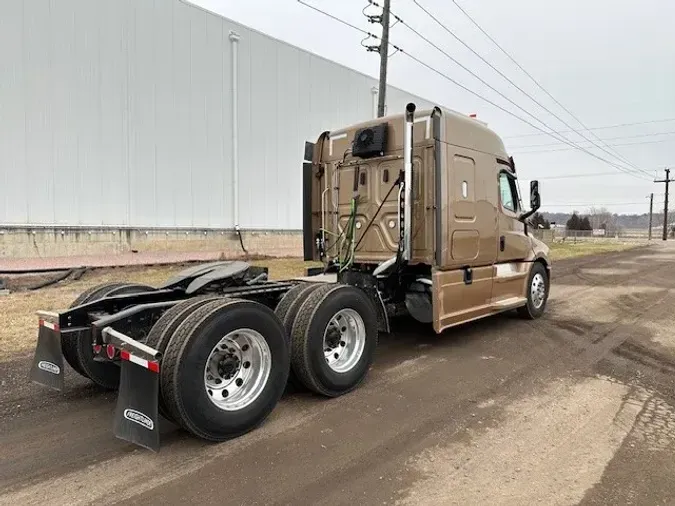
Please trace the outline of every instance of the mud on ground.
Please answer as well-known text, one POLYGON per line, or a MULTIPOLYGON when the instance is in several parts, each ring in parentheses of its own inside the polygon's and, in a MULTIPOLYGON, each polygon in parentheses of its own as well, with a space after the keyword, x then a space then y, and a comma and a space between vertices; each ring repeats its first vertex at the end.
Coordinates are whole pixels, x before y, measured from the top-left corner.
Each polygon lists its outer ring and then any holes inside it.
POLYGON ((675 292, 675 248, 669 245, 556 262, 548 311, 542 319, 531 322, 504 315, 456 328, 439 336, 407 320, 396 321, 392 335, 382 337, 376 362, 366 382, 350 395, 329 400, 305 393, 288 393, 263 427, 241 438, 222 444, 206 444, 167 424, 162 427, 163 447, 156 455, 115 439, 111 431, 115 394, 101 394, 69 370, 66 393, 57 394, 27 383, 27 358, 3 364, 0 373, 0 504, 129 504, 201 502, 207 504, 598 504, 671 504, 675 503, 675 292))

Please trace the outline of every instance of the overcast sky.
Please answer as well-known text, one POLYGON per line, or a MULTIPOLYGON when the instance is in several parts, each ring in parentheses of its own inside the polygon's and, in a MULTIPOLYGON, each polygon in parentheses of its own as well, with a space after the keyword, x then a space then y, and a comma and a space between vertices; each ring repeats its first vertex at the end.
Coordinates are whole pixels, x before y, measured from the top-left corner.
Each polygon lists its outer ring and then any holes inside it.
MULTIPOLYGON (((612 146, 624 159, 662 179, 664 167, 675 163, 675 0, 456 0, 495 40, 501 44, 549 93, 591 128, 629 123, 673 119, 656 123, 593 131, 608 144, 641 143, 628 146, 612 146)), ((521 152, 569 148, 550 136, 511 137, 538 131, 475 97, 399 53, 390 59, 389 83, 460 112, 475 113, 502 136, 515 159, 521 180, 540 178, 544 211, 585 211, 591 203, 608 207, 612 212, 639 213, 648 211, 648 193, 654 192, 655 207, 662 208, 664 187, 627 174, 576 149, 525 154, 521 152), (546 178, 586 173, 611 173, 605 176, 555 179, 546 178), (542 144, 542 148, 518 148, 542 144)), ((196 4, 292 44, 376 77, 380 66, 376 53, 366 53, 360 44, 363 35, 292 0, 194 0, 196 4)), ((392 11, 486 81, 555 130, 569 129, 508 83, 440 27, 411 0, 392 0, 392 11)), ((581 128, 466 19, 451 0, 417 0, 460 38, 528 93, 575 128, 581 128)), ((448 59, 400 23, 391 30, 391 42, 483 96, 536 124, 532 119, 448 59)), ((363 29, 378 33, 362 14, 366 0, 304 0, 363 29)), ((573 133, 565 133, 569 140, 588 146, 592 145, 573 133)), ((589 151, 618 163, 615 158, 595 147, 589 151)), ((598 142, 588 131, 585 136, 598 142)))

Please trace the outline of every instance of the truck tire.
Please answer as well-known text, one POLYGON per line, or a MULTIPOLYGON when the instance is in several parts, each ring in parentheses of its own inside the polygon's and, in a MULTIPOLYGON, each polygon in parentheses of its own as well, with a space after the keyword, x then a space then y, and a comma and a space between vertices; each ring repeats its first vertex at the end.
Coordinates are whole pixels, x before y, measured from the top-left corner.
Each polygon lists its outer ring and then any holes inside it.
MULTIPOLYGON (((75 352, 75 358, 84 375, 101 388, 108 390, 114 390, 118 388, 119 384, 120 370, 119 366, 111 362, 98 362, 94 360, 94 352, 91 339, 91 334, 88 332, 82 332, 77 334, 71 343, 75 352)), ((103 285, 97 290, 92 292, 87 302, 92 302, 108 296, 130 294, 150 290, 154 290, 154 288, 147 285, 132 283, 116 283, 114 284, 103 285)))
POLYGON ((276 306, 274 311, 278 318, 283 322, 284 318, 292 304, 297 299, 298 295, 308 288, 309 284, 307 283, 299 283, 293 287, 287 292, 283 295, 281 299, 276 306))
MULTIPOLYGON (((317 283, 302 283, 297 285, 287 292, 276 307, 275 312, 284 326, 290 343, 290 338, 293 324, 301 306, 311 293, 322 285, 317 283)), ((291 368, 289 375, 288 383, 294 390, 299 391, 304 389, 304 385, 291 368)))
POLYGON ((292 328, 291 361, 294 372, 307 388, 317 393, 331 397, 340 396, 356 388, 364 379, 374 358, 378 337, 378 325, 376 312, 372 303, 365 293, 358 288, 342 284, 328 284, 315 289, 300 307, 292 328))
MULTIPOLYGON (((82 333, 70 334, 61 335, 61 345, 62 353, 68 364, 77 372, 83 376, 88 377, 84 370, 80 364, 77 355, 77 345, 82 333)), ((69 308, 73 308, 85 304, 94 300, 97 295, 97 292, 109 290, 123 286, 127 284, 122 282, 111 282, 97 285, 89 288, 83 292, 70 304, 69 308)))
POLYGON ((522 318, 531 320, 538 318, 544 313, 549 293, 549 277, 545 266, 540 262, 534 262, 530 270, 527 285, 527 301, 526 305, 519 307, 517 311, 522 318))
POLYGON ((290 367, 290 352, 283 326, 272 310, 257 302, 237 299, 208 302, 189 315, 179 326, 169 341, 160 371, 162 391, 169 413, 184 429, 201 438, 212 441, 224 441, 247 433, 263 422, 271 412, 283 394, 290 367))
MULTIPOLYGON (((222 297, 210 296, 204 296, 195 298, 188 299, 172 307, 165 312, 153 326, 148 335, 146 342, 147 345, 157 350, 164 355, 168 344, 173 334, 183 321, 193 312, 202 306, 210 302, 223 299, 222 297)), ((174 421, 169 413, 163 398, 160 384, 160 393, 158 401, 159 413, 165 418, 171 421, 174 421)))

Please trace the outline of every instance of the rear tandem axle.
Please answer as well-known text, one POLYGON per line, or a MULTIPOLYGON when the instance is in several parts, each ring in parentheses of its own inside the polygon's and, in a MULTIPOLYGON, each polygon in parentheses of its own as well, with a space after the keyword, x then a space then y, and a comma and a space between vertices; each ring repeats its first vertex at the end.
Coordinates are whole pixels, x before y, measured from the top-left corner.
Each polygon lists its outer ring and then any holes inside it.
POLYGON ((58 313, 40 311, 38 341, 30 374, 31 380, 58 390, 64 389, 64 359, 76 371, 104 389, 119 389, 114 419, 115 436, 155 451, 159 450, 159 414, 200 438, 218 442, 242 435, 262 423, 279 400, 289 379, 295 384, 326 396, 339 396, 353 389, 364 379, 373 358, 384 309, 362 289, 322 276, 279 282, 268 281, 266 269, 251 267, 243 262, 215 262, 185 270, 158 289, 139 284, 111 283, 98 286, 83 293, 68 310, 58 313))

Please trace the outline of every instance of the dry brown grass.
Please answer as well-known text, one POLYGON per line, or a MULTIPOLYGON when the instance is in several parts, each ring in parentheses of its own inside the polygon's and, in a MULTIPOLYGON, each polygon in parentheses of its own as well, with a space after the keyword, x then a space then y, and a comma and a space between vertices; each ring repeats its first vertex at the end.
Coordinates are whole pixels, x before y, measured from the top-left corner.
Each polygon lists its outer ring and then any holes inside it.
MULTIPOLYGON (((185 265, 170 265, 172 266, 135 267, 94 270, 85 274, 80 280, 61 283, 35 291, 14 292, 8 296, 0 297, 0 315, 3 320, 0 330, 0 360, 26 352, 34 347, 37 331, 36 310, 63 310, 82 292, 93 285, 115 281, 138 282, 156 286, 161 284, 174 274, 185 268, 185 265)), ((637 244, 625 243, 569 242, 550 244, 552 260, 623 250, 633 248, 637 244)), ((297 259, 269 259, 252 261, 253 265, 269 266, 270 278, 281 279, 303 275, 307 267, 317 265, 297 259)))
MULTIPOLYGON (((37 323, 36 310, 61 310, 67 308, 78 295, 88 288, 103 283, 117 281, 138 282, 156 286, 161 284, 174 274, 185 268, 185 265, 172 265, 170 266, 136 267, 94 270, 86 273, 80 280, 61 283, 35 291, 14 292, 8 296, 0 297, 0 315, 3 321, 0 327, 0 360, 31 350, 35 344, 37 333, 37 323)), ((251 261, 252 265, 261 265, 268 266, 270 270, 270 277, 274 279, 283 279, 303 275, 306 268, 318 264, 306 263, 299 259, 272 259, 268 260, 251 261)))
POLYGON ((572 242, 557 242, 549 245, 551 250, 550 254, 553 261, 569 258, 627 250, 644 245, 644 243, 601 242, 587 241, 580 241, 576 243, 572 242))

